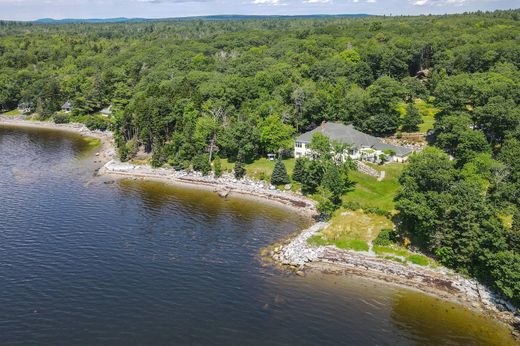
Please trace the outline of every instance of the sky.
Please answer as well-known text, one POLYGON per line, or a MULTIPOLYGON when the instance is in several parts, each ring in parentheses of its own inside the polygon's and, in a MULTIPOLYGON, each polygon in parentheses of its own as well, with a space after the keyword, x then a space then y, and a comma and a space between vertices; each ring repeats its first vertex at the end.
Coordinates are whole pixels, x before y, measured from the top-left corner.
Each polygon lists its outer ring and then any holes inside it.
POLYGON ((288 15, 317 14, 342 14, 361 13, 387 15, 438 14, 482 10, 508 9, 520 7, 520 0, 0 0, 0 19, 9 20, 31 20, 48 17, 57 19, 68 18, 102 18, 125 17, 162 18, 222 14, 288 15))

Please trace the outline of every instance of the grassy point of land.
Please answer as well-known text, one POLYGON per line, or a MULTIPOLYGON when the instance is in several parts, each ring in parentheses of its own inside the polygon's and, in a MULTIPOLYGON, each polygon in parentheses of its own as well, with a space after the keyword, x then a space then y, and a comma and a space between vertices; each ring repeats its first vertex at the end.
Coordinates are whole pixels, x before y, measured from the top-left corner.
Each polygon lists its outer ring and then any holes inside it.
POLYGON ((393 224, 388 218, 378 215, 365 213, 363 210, 352 211, 341 209, 335 213, 328 227, 309 239, 309 243, 316 246, 329 245, 334 245, 339 248, 344 249, 349 249, 357 251, 369 251, 368 243, 375 239, 381 230, 387 228, 392 228, 393 224))

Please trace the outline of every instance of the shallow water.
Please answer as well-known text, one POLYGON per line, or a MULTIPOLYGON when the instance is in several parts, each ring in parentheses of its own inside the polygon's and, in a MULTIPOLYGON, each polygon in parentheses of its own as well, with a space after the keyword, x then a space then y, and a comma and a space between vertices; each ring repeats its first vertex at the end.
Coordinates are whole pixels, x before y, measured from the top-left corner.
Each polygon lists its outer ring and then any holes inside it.
POLYGON ((459 306, 419 293, 358 278, 315 274, 302 278, 265 266, 257 257, 259 249, 305 226, 309 222, 289 210, 249 200, 236 198, 225 200, 210 192, 168 186, 158 183, 126 180, 106 185, 103 178, 93 178, 92 155, 84 155, 90 144, 78 136, 51 131, 0 127, 0 344, 46 345, 95 344, 300 344, 461 345, 514 344, 507 329, 459 306))

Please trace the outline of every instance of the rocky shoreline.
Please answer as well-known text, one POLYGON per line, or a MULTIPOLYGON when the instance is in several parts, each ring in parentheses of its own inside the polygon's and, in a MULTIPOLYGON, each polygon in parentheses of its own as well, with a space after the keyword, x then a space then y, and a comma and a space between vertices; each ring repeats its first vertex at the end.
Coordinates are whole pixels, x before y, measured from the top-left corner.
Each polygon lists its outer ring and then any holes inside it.
MULTIPOLYGON (((307 239, 323 228, 327 227, 327 223, 317 222, 307 229, 301 231, 293 237, 265 249, 262 253, 276 262, 295 271, 297 275, 305 276, 305 270, 317 270, 327 274, 363 276, 367 278, 416 290, 456 302, 500 320, 515 328, 514 335, 519 338, 520 318, 515 312, 514 307, 474 280, 468 279, 446 268, 432 268, 415 265, 406 265, 386 259, 380 258, 370 253, 341 250, 333 246, 313 247, 308 244, 307 239)), ((30 121, 0 115, 0 124, 15 126, 62 130, 98 139, 103 143, 96 155, 100 163, 104 164, 97 172, 101 175, 138 179, 153 180, 196 188, 210 189, 225 198, 233 194, 274 202, 289 207, 306 216, 317 216, 315 202, 294 192, 278 190, 262 182, 246 178, 237 181, 231 174, 224 174, 220 179, 210 175, 206 176, 196 172, 176 171, 170 168, 153 168, 148 166, 123 163, 116 159, 112 132, 89 131, 83 124, 56 124, 48 122, 30 121)))
POLYGON ((347 275, 356 275, 391 284, 413 289, 448 300, 455 302, 499 320, 511 326, 515 337, 520 338, 520 317, 516 311, 515 307, 475 280, 466 278, 444 267, 433 268, 411 264, 405 264, 378 257, 374 254, 361 251, 342 250, 334 246, 312 246, 306 241, 312 236, 329 225, 323 222, 318 222, 293 237, 264 249, 263 254, 285 267, 293 270, 297 275, 304 276, 306 270, 316 270, 326 274, 347 275))
POLYGON ((220 195, 221 197, 226 198, 234 194, 264 199, 268 201, 275 202, 294 208, 299 212, 307 216, 312 216, 316 215, 315 202, 301 195, 288 191, 279 190, 263 182, 246 178, 236 180, 233 175, 226 173, 217 179, 212 174, 204 176, 198 172, 176 171, 170 168, 153 168, 149 166, 140 165, 136 165, 129 163, 123 163, 116 160, 110 160, 99 170, 99 174, 123 177, 130 177, 156 180, 174 184, 187 185, 198 188, 204 188, 212 190, 220 195))

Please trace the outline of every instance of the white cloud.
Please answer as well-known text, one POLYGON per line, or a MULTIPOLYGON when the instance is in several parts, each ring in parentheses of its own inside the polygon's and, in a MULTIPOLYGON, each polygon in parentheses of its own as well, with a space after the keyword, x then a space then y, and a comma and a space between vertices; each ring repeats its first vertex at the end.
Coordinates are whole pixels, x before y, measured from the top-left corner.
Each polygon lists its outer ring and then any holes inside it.
POLYGON ((253 4, 260 5, 279 6, 284 6, 288 4, 280 2, 280 0, 255 0, 251 3, 253 4))
POLYGON ((465 0, 412 0, 408 2, 411 2, 413 5, 418 6, 444 6, 448 5, 461 6, 467 1, 465 0))
POLYGON ((305 3, 314 4, 320 3, 323 4, 328 3, 332 3, 332 0, 306 0, 302 1, 305 3))

